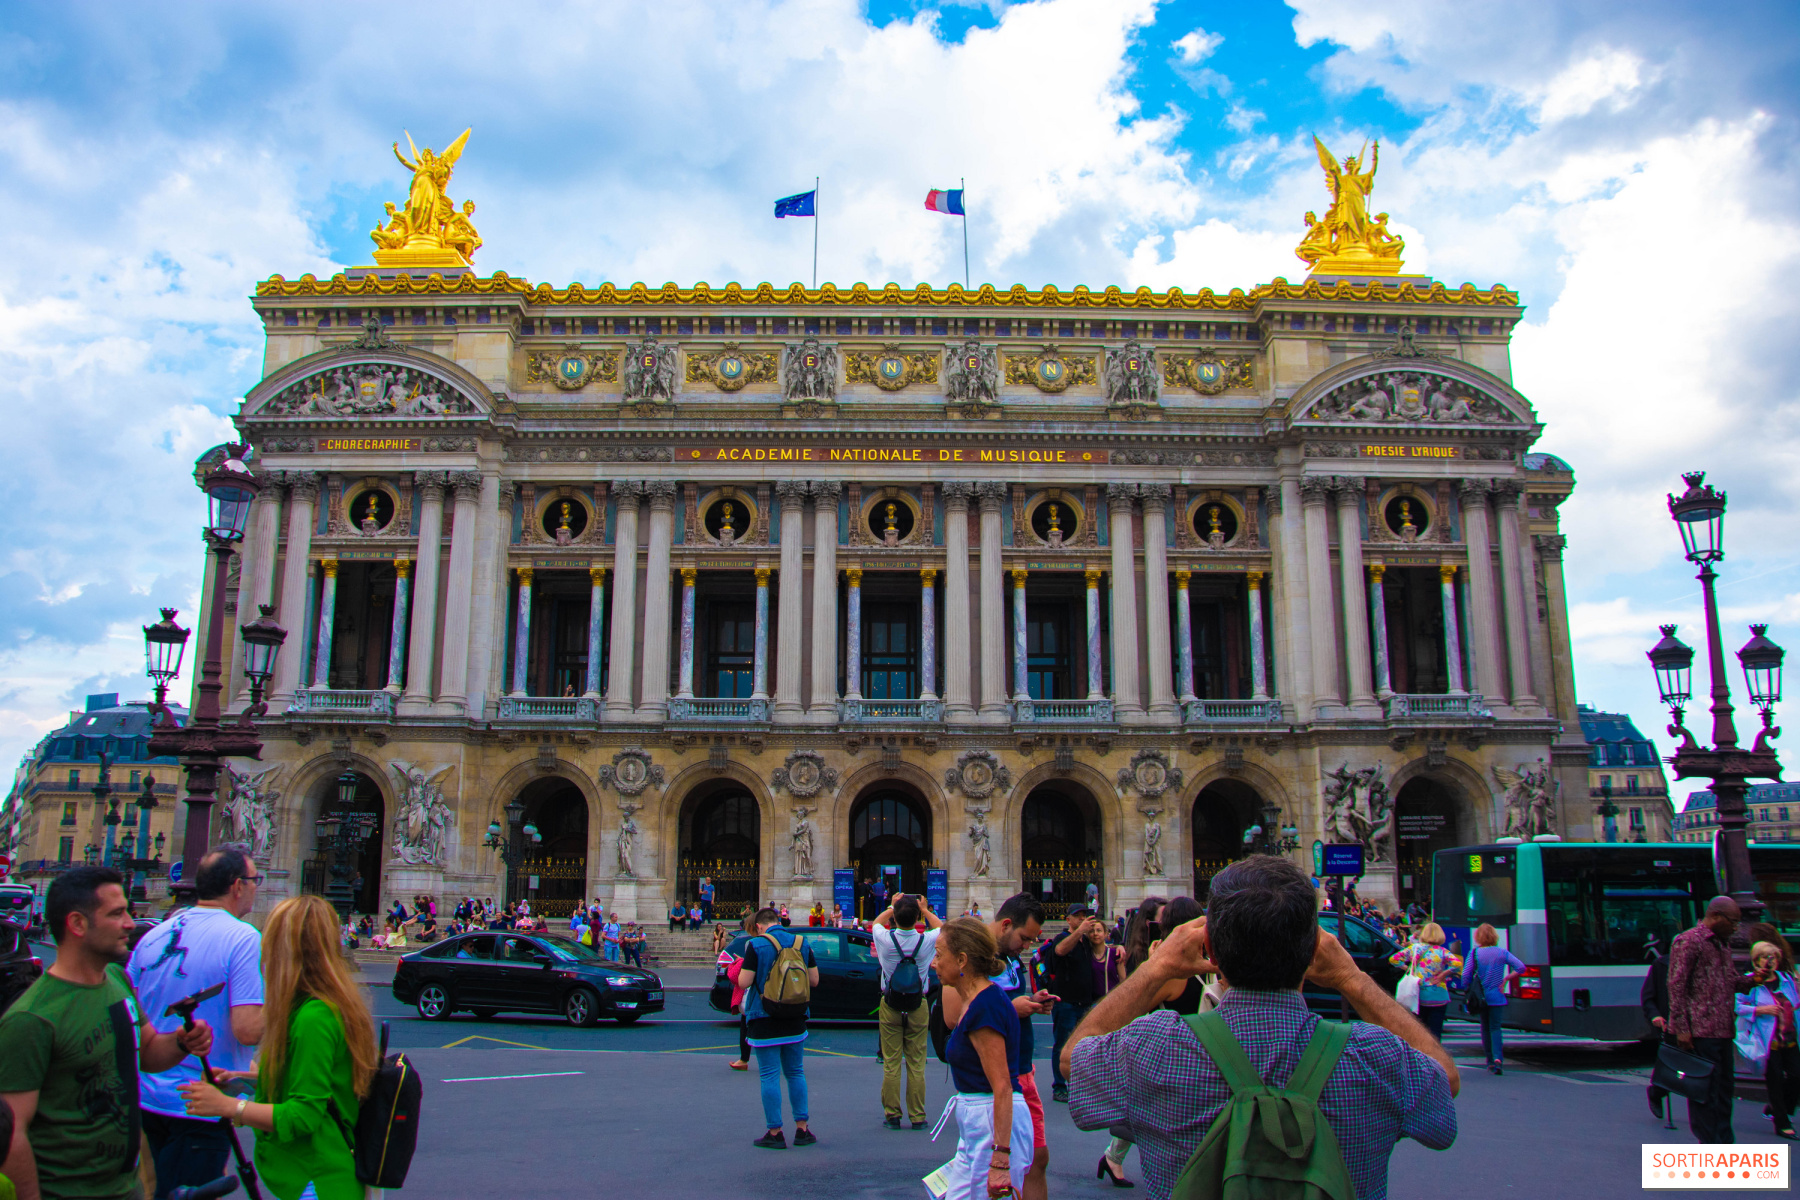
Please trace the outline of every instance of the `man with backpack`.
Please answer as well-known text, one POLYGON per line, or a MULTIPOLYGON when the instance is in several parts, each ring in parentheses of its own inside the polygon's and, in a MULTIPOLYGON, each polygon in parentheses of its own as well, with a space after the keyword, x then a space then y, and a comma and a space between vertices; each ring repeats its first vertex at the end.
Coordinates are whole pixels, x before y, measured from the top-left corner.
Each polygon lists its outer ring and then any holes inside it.
POLYGON ((1064 1069, 1071 1081, 1071 1117, 1082 1130, 1124 1125, 1141 1153, 1146 1190, 1153 1199, 1185 1200, 1231 1192, 1266 1197, 1328 1197, 1382 1200, 1387 1194, 1387 1165, 1396 1141, 1407 1136, 1435 1150, 1451 1146, 1458 1128, 1453 1099, 1460 1082, 1454 1062, 1421 1023, 1359 968, 1338 942, 1318 928, 1316 894, 1306 874, 1285 858, 1256 854, 1233 864, 1212 879, 1208 915, 1166 932, 1163 944, 1131 977, 1094 1007, 1064 1049, 1064 1069), (1158 994, 1171 981, 1217 970, 1229 987, 1217 1011, 1188 1018, 1155 1007, 1158 994), (1341 991, 1362 1020, 1349 1025, 1311 1015, 1300 991, 1304 980, 1341 991), (1313 1129, 1311 1141, 1293 1157, 1268 1131, 1313 1129))
POLYGON ((808 1098, 803 1055, 811 990, 819 983, 819 972, 810 945, 781 923, 778 911, 764 907, 753 917, 753 935, 746 944, 733 983, 745 988, 743 1006, 747 1021, 747 1044, 756 1052, 767 1132, 752 1144, 760 1148, 786 1149, 781 1102, 781 1079, 785 1076, 795 1123, 794 1147, 809 1145, 818 1141, 809 1128, 808 1098))
POLYGON ((876 918, 871 934, 880 969, 882 997, 878 1008, 880 1052, 883 1069, 881 1099, 887 1128, 901 1129, 901 1074, 906 1071, 906 1106, 913 1130, 927 1129, 925 1065, 929 1015, 924 1005, 926 981, 942 921, 920 897, 902 893, 896 895, 893 904, 876 918), (928 930, 916 931, 922 916, 928 930))

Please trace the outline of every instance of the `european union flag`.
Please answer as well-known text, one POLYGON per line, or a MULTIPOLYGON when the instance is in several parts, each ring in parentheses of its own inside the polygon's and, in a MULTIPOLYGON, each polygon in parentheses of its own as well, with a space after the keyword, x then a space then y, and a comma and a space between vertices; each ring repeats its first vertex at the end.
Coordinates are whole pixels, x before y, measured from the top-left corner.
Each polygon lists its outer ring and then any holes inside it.
POLYGON ((816 189, 810 191, 778 199, 774 206, 774 214, 775 218, 796 217, 811 217, 816 215, 815 210, 816 189))

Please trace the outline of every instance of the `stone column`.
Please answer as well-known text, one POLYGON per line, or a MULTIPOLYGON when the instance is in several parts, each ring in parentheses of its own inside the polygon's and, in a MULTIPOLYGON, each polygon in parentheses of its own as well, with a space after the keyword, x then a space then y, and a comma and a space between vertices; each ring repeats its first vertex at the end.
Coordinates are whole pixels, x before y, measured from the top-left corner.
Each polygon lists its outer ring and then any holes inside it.
POLYGON ((1184 568, 1176 570, 1176 612, 1177 618, 1176 639, 1177 684, 1179 691, 1179 699, 1183 704, 1196 699, 1192 650, 1192 625, 1190 583, 1191 571, 1184 568))
POLYGON ((679 697, 689 698, 693 697, 695 632, 695 597, 697 577, 697 569, 686 566, 681 569, 682 591, 679 637, 679 697))
MULTIPOLYGON (((256 619, 260 605, 273 603, 272 592, 280 496, 278 488, 268 487, 255 498, 250 516, 248 532, 240 558, 238 625, 256 619)), ((248 678, 243 674, 244 642, 235 629, 232 633, 232 649, 229 678, 231 707, 248 706, 250 698, 248 678)))
POLYGON ((272 712, 281 712, 301 684, 301 669, 305 659, 304 648, 311 574, 310 548, 318 486, 318 474, 311 472, 288 472, 285 477, 289 490, 289 499, 284 568, 277 617, 286 629, 302 633, 287 655, 278 655, 270 707, 272 712))
POLYGON ((812 723, 831 724, 837 721, 837 636, 838 622, 836 557, 839 483, 835 480, 812 481, 811 490, 814 500, 814 521, 811 685, 807 718, 812 723))
POLYGON ((803 714, 802 695, 803 578, 804 560, 804 503, 807 491, 806 482, 799 480, 776 481, 774 490, 780 504, 780 568, 778 580, 778 621, 780 627, 776 664, 776 688, 771 718, 778 723, 798 722, 803 714))
POLYGON ((605 712, 608 720, 629 722, 635 715, 634 691, 637 636, 636 604, 639 510, 643 484, 637 481, 618 481, 611 485, 610 492, 616 499, 617 529, 615 535, 612 614, 609 647, 608 691, 605 712))
POLYGON ((323 574, 319 602, 317 635, 313 663, 312 688, 321 690, 328 688, 335 615, 335 597, 337 585, 338 562, 337 558, 324 558, 321 563, 323 574))
POLYGON ((1173 664, 1171 656, 1168 591, 1166 512, 1171 487, 1165 484, 1144 484, 1139 486, 1143 504, 1146 602, 1146 639, 1149 676, 1150 712, 1152 719, 1164 723, 1176 723, 1180 715, 1173 688, 1173 664))
POLYGON ((498 690, 492 684, 500 669, 498 660, 503 652, 506 590, 505 548, 511 536, 512 488, 510 482, 503 490, 498 474, 483 473, 478 503, 475 578, 470 617, 471 629, 467 676, 464 688, 468 715, 478 720, 485 716, 488 699, 498 690))
POLYGON ((1469 560, 1467 637, 1471 645, 1475 682, 1473 690, 1491 702, 1502 700, 1506 694, 1501 679, 1497 635, 1499 631, 1491 548, 1487 482, 1483 480, 1464 480, 1459 491, 1463 529, 1469 560))
POLYGON ((1449 694, 1465 694, 1462 666, 1462 653, 1455 579, 1456 566, 1446 563, 1439 566, 1448 688, 1449 694))
POLYGON ((396 579, 385 690, 395 694, 400 694, 405 663, 408 602, 409 603, 411 559, 400 557, 395 560, 396 579))
POLYGON ((1265 494, 1270 507, 1270 527, 1275 569, 1270 599, 1272 626, 1270 633, 1277 674, 1275 692, 1293 706, 1294 715, 1304 718, 1312 710, 1315 669, 1312 657, 1312 636, 1307 601, 1304 519, 1298 478, 1289 478, 1265 494))
POLYGON ((1103 648, 1100 615, 1100 584, 1103 572, 1095 567, 1084 571, 1086 606, 1088 700, 1097 701, 1104 698, 1103 648))
POLYGON ((1269 699, 1261 586, 1264 573, 1250 570, 1246 575, 1253 691, 1253 700, 1264 700, 1269 699))
POLYGON ((1115 718, 1124 723, 1142 723, 1145 715, 1139 688, 1137 614, 1135 587, 1136 566, 1132 528, 1132 508, 1138 489, 1136 484, 1114 483, 1108 485, 1112 571, 1111 616, 1112 666, 1115 718))
POLYGON ((753 687, 753 699, 767 700, 767 666, 769 635, 769 567, 755 567, 756 595, 754 621, 753 687))
POLYGON ((937 572, 932 568, 923 568, 921 572, 921 641, 920 645, 921 701, 932 701, 937 699, 936 689, 937 685, 936 668, 937 649, 935 603, 935 579, 937 572))
POLYGON ((1327 710, 1341 706, 1337 650, 1337 625, 1332 596, 1326 506, 1331 484, 1328 479, 1314 476, 1301 479, 1299 486, 1304 509, 1306 592, 1313 670, 1315 720, 1329 714, 1327 710))
POLYGON ((1346 671, 1350 706, 1361 715, 1376 715, 1378 711, 1371 685, 1370 637, 1361 547, 1362 537, 1360 514, 1364 481, 1356 476, 1336 479, 1338 529, 1346 671))
POLYGON ((1013 700, 1024 701, 1029 699, 1028 684, 1029 665, 1028 660, 1027 573, 1025 569, 1016 567, 1011 571, 1013 586, 1013 700))
POLYGON ((1554 675, 1556 714, 1564 721, 1565 733, 1579 729, 1567 612, 1562 556, 1567 538, 1560 534, 1535 535, 1534 542, 1542 560, 1545 580, 1549 644, 1548 649, 1554 675))
POLYGON ((440 671, 436 691, 438 705, 449 714, 465 711, 472 626, 472 607, 475 591, 479 498, 483 482, 479 471, 458 471, 448 476, 454 503, 440 671))
POLYGON ((434 693, 433 667, 436 660, 436 624, 441 555, 443 499, 449 476, 444 471, 420 471, 415 474, 415 491, 420 501, 420 518, 412 606, 413 610, 408 658, 409 667, 402 702, 402 711, 424 712, 434 693))
POLYGON ((645 491, 650 500, 650 512, 645 590, 641 689, 638 716, 645 721, 661 721, 666 717, 669 680, 671 593, 671 553, 674 503, 678 488, 674 480, 652 480, 645 483, 645 491))
POLYGON ((531 602, 534 571, 531 566, 517 567, 518 587, 513 644, 511 694, 517 696, 526 695, 529 659, 531 602))
POLYGON ((603 623, 606 567, 602 566, 590 566, 590 611, 588 623, 588 644, 584 689, 584 695, 589 698, 599 699, 603 653, 603 623))
POLYGON ((1375 678, 1377 698, 1385 699, 1392 694, 1390 657, 1385 608, 1384 581, 1385 563, 1370 563, 1368 567, 1368 600, 1373 630, 1375 678))
POLYGON ((846 600, 846 698, 861 700, 860 682, 862 664, 861 645, 862 620, 861 609, 861 585, 863 573, 860 567, 846 568, 847 593, 846 600))
POLYGON ((1005 483, 992 482, 978 484, 981 535, 979 588, 981 632, 981 680, 980 717, 984 722, 1003 723, 1010 719, 1010 707, 1006 701, 1006 657, 1002 507, 1007 497, 1008 487, 1005 483))
POLYGON ((971 665, 968 508, 975 487, 967 481, 952 480, 942 484, 941 491, 945 504, 945 665, 944 698, 945 716, 948 721, 966 723, 973 720, 971 665))
POLYGON ((1530 561, 1522 552, 1519 524, 1520 489, 1516 483, 1500 482, 1492 489, 1498 501, 1497 523, 1499 530, 1502 587, 1504 597, 1508 667, 1511 685, 1511 703, 1516 708, 1535 709, 1539 707, 1531 676, 1530 628, 1535 622, 1535 580, 1530 561))

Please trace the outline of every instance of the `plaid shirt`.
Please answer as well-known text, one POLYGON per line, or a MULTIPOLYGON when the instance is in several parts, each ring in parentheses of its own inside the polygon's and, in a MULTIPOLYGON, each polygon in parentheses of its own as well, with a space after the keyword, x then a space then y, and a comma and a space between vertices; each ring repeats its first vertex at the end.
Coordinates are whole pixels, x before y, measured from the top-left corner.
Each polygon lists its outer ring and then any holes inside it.
MULTIPOLYGON (((1155 1200, 1166 1200, 1185 1165, 1229 1100, 1229 1087, 1181 1015, 1157 1010, 1112 1033, 1078 1042, 1072 1053, 1070 1100, 1073 1123, 1087 1130, 1123 1125, 1139 1147, 1147 1192, 1155 1200)), ((1336 1136, 1360 1200, 1382 1200, 1387 1194, 1387 1163, 1395 1142, 1407 1136, 1435 1150, 1449 1148, 1457 1134, 1457 1118, 1444 1071, 1432 1060, 1383 1028, 1356 1021, 1340 1062, 1321 1093, 1320 1107, 1336 1136)), ((1281 1087, 1289 1080, 1318 1022, 1298 993, 1229 990, 1218 1010, 1264 1080, 1281 1087)))
POLYGON ((1734 994, 1748 990, 1755 985, 1737 970, 1727 942, 1702 923, 1678 935, 1670 946, 1668 974, 1669 1000, 1668 1030, 1671 1035, 1713 1038, 1733 1038, 1736 1031, 1734 994))

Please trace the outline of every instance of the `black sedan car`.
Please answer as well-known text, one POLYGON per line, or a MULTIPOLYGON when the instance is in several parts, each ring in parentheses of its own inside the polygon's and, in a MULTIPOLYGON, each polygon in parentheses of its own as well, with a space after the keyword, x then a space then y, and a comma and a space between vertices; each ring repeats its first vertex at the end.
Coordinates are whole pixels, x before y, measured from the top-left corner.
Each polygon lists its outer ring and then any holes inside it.
POLYGON ((0 1012, 4 1012, 44 972, 43 963, 33 952, 27 939, 25 928, 8 920, 0 920, 0 1012))
POLYGON ((469 1011, 484 1019, 502 1011, 559 1013, 576 1026, 588 1026, 604 1016, 626 1025, 665 1008, 664 990, 659 977, 649 970, 605 960, 598 951, 563 937, 497 931, 468 933, 398 958, 391 991, 397 1001, 415 1005, 421 1017, 441 1021, 457 1011, 469 1011))
MULTIPOLYGON (((790 929, 811 947, 821 978, 811 997, 810 1020, 875 1020, 880 997, 880 972, 869 932, 834 928, 797 926, 790 929)), ((718 969, 708 1001, 715 1010, 729 1015, 732 986, 722 968, 718 969)), ((740 958, 752 935, 740 933, 729 942, 729 954, 740 958)))
MULTIPOLYGON (((1319 915, 1320 927, 1340 940, 1359 967, 1389 993, 1394 993, 1405 970, 1390 963, 1389 957, 1401 948, 1374 925, 1357 917, 1341 917, 1329 911, 1319 915)), ((1303 994, 1310 1008, 1320 1015, 1335 1018, 1339 1013, 1340 995, 1336 989, 1320 987, 1308 981, 1303 988, 1303 994)))

